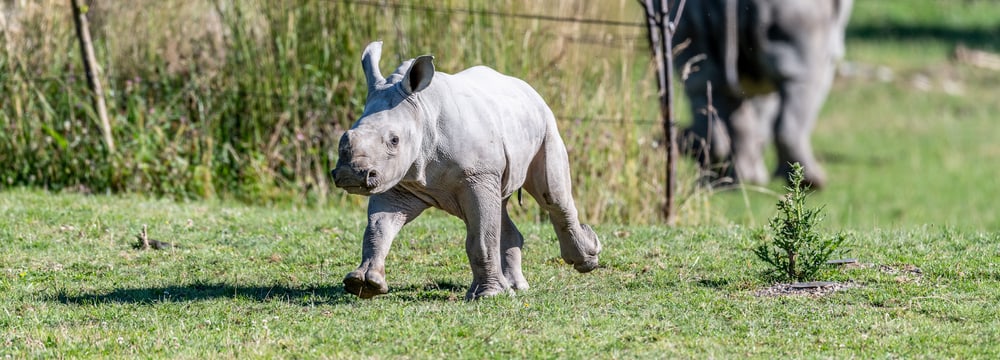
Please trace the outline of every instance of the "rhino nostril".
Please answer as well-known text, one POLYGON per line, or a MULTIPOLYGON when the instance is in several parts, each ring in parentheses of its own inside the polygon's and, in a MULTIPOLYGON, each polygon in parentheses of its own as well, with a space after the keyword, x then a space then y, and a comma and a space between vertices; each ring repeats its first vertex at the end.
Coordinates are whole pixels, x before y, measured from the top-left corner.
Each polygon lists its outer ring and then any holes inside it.
POLYGON ((376 171, 372 170, 368 170, 366 174, 366 181, 368 186, 371 187, 376 183, 377 177, 378 176, 376 171))

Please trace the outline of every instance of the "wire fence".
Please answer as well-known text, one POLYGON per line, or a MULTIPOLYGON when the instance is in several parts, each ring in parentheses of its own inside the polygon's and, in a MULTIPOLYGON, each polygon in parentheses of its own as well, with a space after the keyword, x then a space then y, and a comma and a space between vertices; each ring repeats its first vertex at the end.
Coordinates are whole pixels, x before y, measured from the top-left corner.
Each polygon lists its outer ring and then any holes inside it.
MULTIPOLYGON (((645 23, 592 18, 555 16, 551 15, 502 12, 482 9, 437 7, 426 5, 407 4, 395 2, 370 0, 336 0, 340 3, 409 11, 420 11, 429 13, 450 14, 464 14, 482 16, 488 16, 496 18, 532 20, 590 25, 598 25, 629 28, 648 29, 645 23)), ((623 42, 634 43, 647 41, 645 34, 628 36, 623 35, 611 36, 578 35, 576 36, 561 36, 567 41, 620 49, 623 42)), ((645 45, 637 45, 636 48, 645 48, 645 45)))
POLYGON ((625 27, 641 28, 645 29, 648 24, 641 22, 635 22, 601 19, 570 17, 564 17, 548 15, 515 13, 494 11, 482 9, 460 8, 446 8, 423 5, 407 4, 385 1, 363 0, 337 0, 342 3, 398 9, 417 10, 451 14, 460 13, 478 15, 487 15, 502 18, 512 18, 558 22, 625 27))
MULTIPOLYGON (((647 23, 591 18, 555 16, 551 15, 508 12, 456 7, 443 7, 386 1, 366 0, 331 0, 344 4, 383 8, 396 10, 429 12, 449 14, 464 14, 500 18, 532 20, 551 22, 647 29, 647 23)), ((572 43, 577 43, 615 48, 622 48, 622 43, 633 44, 636 50, 645 49, 646 35, 614 35, 606 34, 599 36, 585 34, 572 36, 554 35, 572 43)), ((661 124, 659 119, 628 118, 603 115, 556 114, 557 118, 569 121, 612 123, 623 125, 628 123, 644 125, 661 124)), ((269 100, 277 103, 289 102, 284 98, 290 91, 276 91, 265 93, 230 87, 209 86, 213 91, 224 92, 237 92, 244 96, 250 96, 269 100)), ((36 75, 30 75, 21 70, 17 76, 33 82, 54 82, 64 84, 70 84, 83 80, 72 74, 63 77, 36 75)), ((10 78, 10 73, 4 78, 10 78)))

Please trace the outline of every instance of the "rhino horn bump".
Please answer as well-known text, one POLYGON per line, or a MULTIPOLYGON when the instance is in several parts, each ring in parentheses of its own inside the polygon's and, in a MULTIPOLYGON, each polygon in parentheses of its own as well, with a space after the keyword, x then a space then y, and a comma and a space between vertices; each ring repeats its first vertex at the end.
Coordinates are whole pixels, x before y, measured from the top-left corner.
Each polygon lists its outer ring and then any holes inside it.
POLYGON ((378 63, 380 59, 382 47, 382 41, 374 41, 367 46, 364 51, 362 57, 362 64, 368 84, 369 92, 373 91, 377 86, 385 83, 385 80, 380 71, 378 63))

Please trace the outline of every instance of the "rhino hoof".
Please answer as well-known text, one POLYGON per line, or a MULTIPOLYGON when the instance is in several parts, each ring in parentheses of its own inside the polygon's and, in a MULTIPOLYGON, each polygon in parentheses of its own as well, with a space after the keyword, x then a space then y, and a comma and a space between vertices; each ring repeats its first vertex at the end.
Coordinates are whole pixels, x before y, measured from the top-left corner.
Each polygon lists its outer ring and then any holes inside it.
POLYGON ((375 272, 368 272, 366 275, 359 271, 355 271, 348 274, 343 280, 345 292, 355 295, 363 299, 368 299, 378 295, 386 294, 388 291, 388 286, 383 277, 375 272))
POLYGON ((589 249, 584 250, 584 257, 578 261, 571 261, 567 260, 568 263, 573 265, 576 270, 581 273, 587 273, 597 268, 599 264, 598 259, 598 254, 602 251, 602 246, 596 233, 589 225, 582 224, 582 228, 584 232, 583 238, 582 240, 590 245, 589 249))
POLYGON ((597 268, 598 266, 598 258, 595 256, 585 261, 573 264, 575 270, 581 273, 587 273, 597 268))
POLYGON ((510 288, 488 287, 482 287, 473 285, 467 293, 465 298, 467 301, 471 301, 486 297, 491 297, 504 294, 511 296, 515 296, 514 290, 510 288))
POLYGON ((582 228, 586 231, 588 237, 592 239, 594 244, 593 253, 594 257, 602 251, 602 245, 596 233, 590 226, 586 224, 582 224, 582 228))

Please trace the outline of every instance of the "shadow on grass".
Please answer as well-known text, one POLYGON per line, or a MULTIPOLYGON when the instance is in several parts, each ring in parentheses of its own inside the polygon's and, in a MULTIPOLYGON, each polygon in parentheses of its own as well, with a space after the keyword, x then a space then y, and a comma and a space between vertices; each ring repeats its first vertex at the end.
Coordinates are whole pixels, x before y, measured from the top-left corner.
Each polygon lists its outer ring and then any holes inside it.
POLYGON ((193 283, 193 284, 156 287, 146 287, 118 289, 105 293, 70 295, 63 292, 57 295, 55 300, 63 303, 83 305, 113 303, 125 303, 148 304, 167 302, 203 301, 221 298, 244 299, 263 302, 275 300, 306 304, 327 303, 347 303, 356 297, 344 291, 343 285, 295 288, 280 285, 270 286, 243 286, 221 283, 193 283))
POLYGON ((731 280, 727 279, 703 279, 696 281, 699 286, 715 289, 721 289, 731 283, 731 280))
POLYGON ((822 151, 817 151, 816 156, 821 162, 833 164, 850 165, 856 164, 861 166, 874 167, 876 168, 884 166, 893 162, 892 158, 888 156, 878 155, 861 155, 849 154, 844 152, 822 151))
MULTIPOLYGON (((174 302, 205 301, 215 299, 239 299, 263 302, 278 301, 304 305, 327 304, 337 305, 354 303, 360 299, 356 296, 345 292, 343 285, 294 288, 281 285, 267 286, 240 286, 222 283, 192 283, 194 284, 118 289, 104 293, 71 295, 64 292, 55 295, 53 300, 66 304, 85 305, 95 305, 113 303, 150 304, 174 302)), ((390 287, 389 295, 407 301, 451 301, 464 298, 465 287, 449 282, 436 282, 423 285, 412 285, 399 288, 390 287)))
POLYGON ((944 42, 952 45, 963 44, 977 49, 994 50, 1000 50, 1000 44, 997 40, 1000 35, 1000 25, 992 26, 961 27, 935 24, 916 24, 890 23, 880 24, 868 24, 849 26, 846 33, 848 39, 871 40, 914 41, 922 42, 927 41, 933 41, 944 42))
POLYGON ((389 295, 404 301, 454 301, 463 300, 468 286, 446 281, 431 282, 421 285, 412 284, 407 286, 395 288, 390 287, 389 295))

